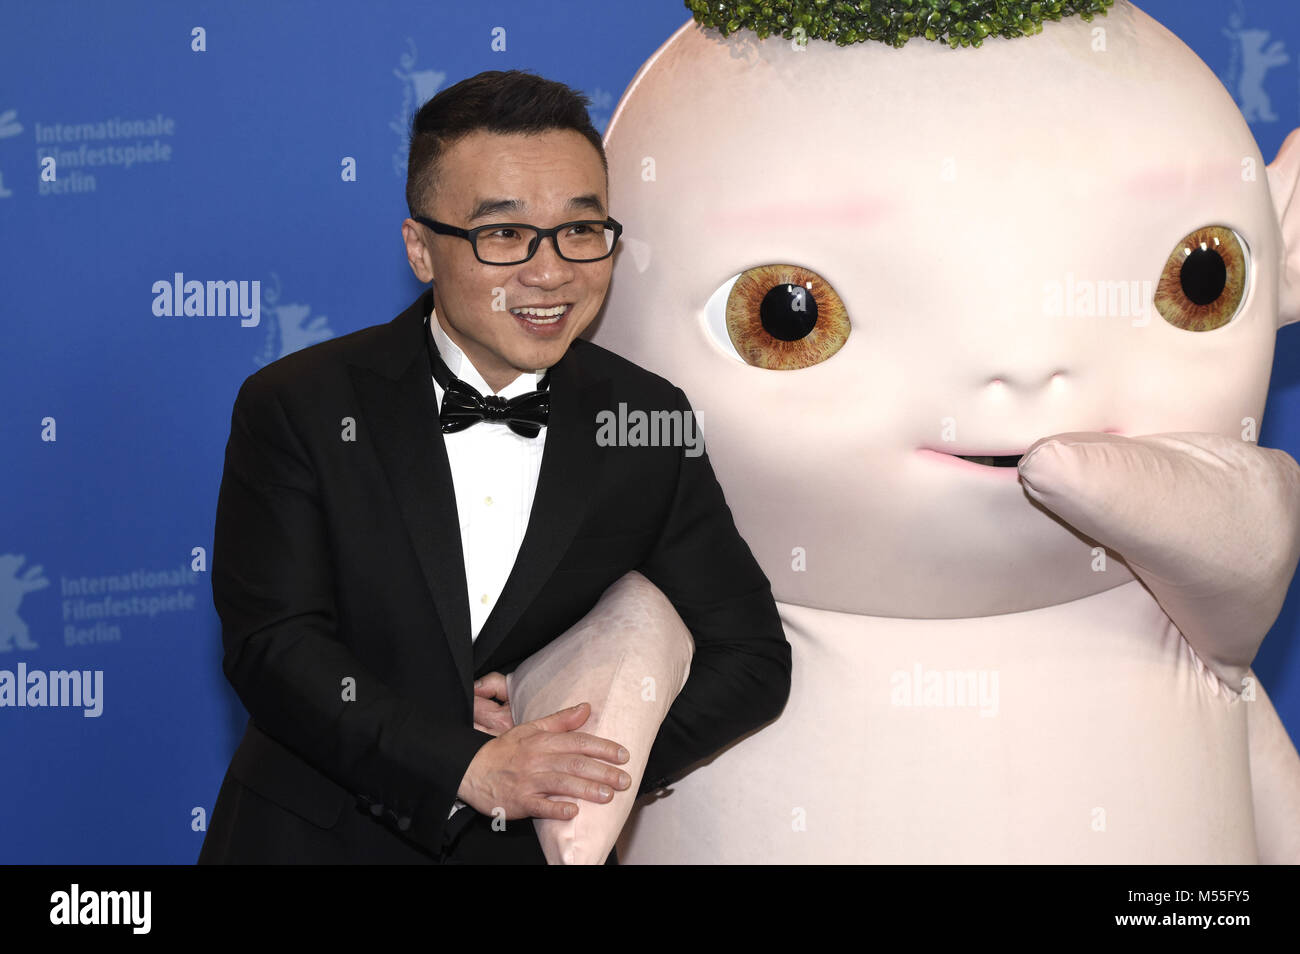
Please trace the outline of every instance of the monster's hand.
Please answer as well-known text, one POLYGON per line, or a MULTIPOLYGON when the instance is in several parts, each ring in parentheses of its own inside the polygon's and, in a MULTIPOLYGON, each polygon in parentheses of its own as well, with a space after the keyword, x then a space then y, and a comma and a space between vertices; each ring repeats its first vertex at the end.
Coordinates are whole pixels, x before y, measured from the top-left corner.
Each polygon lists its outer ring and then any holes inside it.
POLYGON ((1120 556, 1147 587, 1202 660, 1227 685, 1238 692, 1263 637, 1279 613, 1300 556, 1300 465, 1287 453, 1210 433, 1163 434, 1132 438, 1103 433, 1066 433, 1038 440, 1029 448, 1018 466, 1026 493, 1087 537, 1120 556))

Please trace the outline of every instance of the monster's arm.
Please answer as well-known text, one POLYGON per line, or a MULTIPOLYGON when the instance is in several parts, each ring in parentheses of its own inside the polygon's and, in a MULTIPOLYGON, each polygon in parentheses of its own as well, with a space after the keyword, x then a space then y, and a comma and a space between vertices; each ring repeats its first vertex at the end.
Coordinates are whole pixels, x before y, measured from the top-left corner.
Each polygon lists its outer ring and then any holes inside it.
POLYGON ((1026 493, 1086 536, 1120 556, 1147 587, 1202 660, 1233 690, 1238 692, 1263 637, 1279 613, 1300 556, 1300 466, 1287 453, 1208 433, 1165 434, 1130 438, 1112 434, 1071 433, 1043 439, 1030 446, 1019 466, 1026 493))
MULTIPOLYGON (((1074 433, 1045 438, 1029 448, 1019 466, 1026 493, 1086 536, 1123 557, 1207 666, 1234 692, 1241 692, 1259 644, 1279 613, 1300 556, 1300 466, 1286 453, 1212 434, 1188 433, 1128 438, 1111 434, 1074 433)), ((1300 862, 1300 758, 1262 687, 1254 680, 1254 701, 1245 696, 1257 841, 1262 862, 1300 862)))

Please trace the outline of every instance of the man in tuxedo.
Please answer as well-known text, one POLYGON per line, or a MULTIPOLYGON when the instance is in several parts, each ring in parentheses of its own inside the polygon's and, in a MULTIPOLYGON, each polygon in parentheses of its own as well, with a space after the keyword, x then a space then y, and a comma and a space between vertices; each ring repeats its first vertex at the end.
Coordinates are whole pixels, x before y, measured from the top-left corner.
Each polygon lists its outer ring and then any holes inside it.
POLYGON ((544 862, 530 817, 564 818, 630 784, 621 745, 580 731, 591 708, 586 704, 515 727, 502 699, 505 674, 584 617, 611 583, 636 568, 667 595, 696 641, 689 677, 659 730, 639 791, 655 791, 690 765, 779 714, 790 689, 790 653, 767 581, 736 529, 707 457, 682 446, 612 446, 596 439, 598 414, 620 408, 692 413, 680 388, 579 337, 604 303, 620 227, 608 214, 605 153, 579 93, 529 73, 483 73, 437 94, 413 120, 404 237, 410 267, 428 290, 394 320, 291 354, 246 379, 236 399, 218 506, 213 557, 214 601, 223 623, 224 671, 252 716, 220 791, 199 861, 336 863, 544 862), (492 826, 494 814, 521 822, 492 826))

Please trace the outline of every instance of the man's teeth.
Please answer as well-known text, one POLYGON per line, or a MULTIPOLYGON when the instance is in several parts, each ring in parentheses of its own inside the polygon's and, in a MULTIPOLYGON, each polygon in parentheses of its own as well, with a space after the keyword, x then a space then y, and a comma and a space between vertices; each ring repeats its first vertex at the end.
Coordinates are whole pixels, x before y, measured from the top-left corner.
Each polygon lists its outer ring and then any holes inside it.
POLYGON ((568 305, 561 305, 548 308, 540 308, 528 307, 511 309, 511 313, 539 324, 549 324, 557 322, 567 309, 568 305))

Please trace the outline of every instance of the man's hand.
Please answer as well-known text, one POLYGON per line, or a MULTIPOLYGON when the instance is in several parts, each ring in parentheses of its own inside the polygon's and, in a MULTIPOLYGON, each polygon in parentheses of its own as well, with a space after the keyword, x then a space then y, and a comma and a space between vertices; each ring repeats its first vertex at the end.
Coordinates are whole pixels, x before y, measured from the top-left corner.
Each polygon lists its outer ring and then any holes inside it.
POLYGON ((572 802, 550 800, 547 795, 568 795, 599 803, 611 801, 615 789, 626 789, 631 783, 631 777, 613 765, 628 761, 629 753, 617 743, 575 730, 586 722, 592 709, 586 702, 510 729, 481 747, 470 763, 458 792, 459 798, 481 814, 491 815, 495 809, 503 809, 508 820, 529 817, 568 819, 577 814, 578 806, 572 802))
POLYGON ((515 726, 509 705, 506 676, 498 672, 490 672, 474 683, 474 707, 473 728, 497 737, 515 726))

